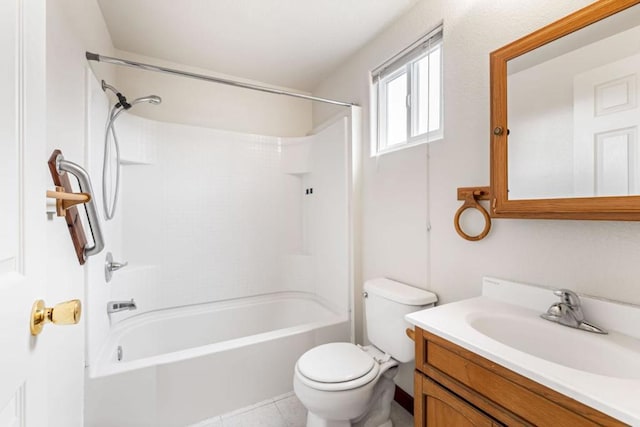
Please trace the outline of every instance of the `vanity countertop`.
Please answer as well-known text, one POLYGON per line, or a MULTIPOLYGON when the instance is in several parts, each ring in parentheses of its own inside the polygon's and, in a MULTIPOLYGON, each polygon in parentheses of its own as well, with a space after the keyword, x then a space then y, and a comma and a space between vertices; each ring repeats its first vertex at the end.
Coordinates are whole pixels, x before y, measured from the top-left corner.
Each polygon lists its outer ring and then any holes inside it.
POLYGON ((640 308, 582 297, 586 318, 610 331, 609 335, 601 335, 570 328, 541 319, 539 315, 556 299, 550 290, 518 284, 497 279, 484 278, 482 296, 412 313, 405 317, 408 322, 576 400, 631 425, 640 425, 640 340, 638 336, 630 336, 629 330, 620 330, 639 326, 640 308), (616 312, 617 319, 611 320, 612 312, 616 312))

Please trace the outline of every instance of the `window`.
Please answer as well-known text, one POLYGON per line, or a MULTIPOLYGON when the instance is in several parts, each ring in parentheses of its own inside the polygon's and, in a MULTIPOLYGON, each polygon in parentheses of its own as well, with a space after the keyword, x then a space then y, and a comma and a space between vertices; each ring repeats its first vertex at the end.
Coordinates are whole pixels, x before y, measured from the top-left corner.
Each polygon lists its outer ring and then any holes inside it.
POLYGON ((372 144, 372 156, 402 148, 432 141, 443 137, 442 80, 442 26, 422 37, 422 38, 377 68, 372 72, 376 109, 377 136, 375 144, 372 144))

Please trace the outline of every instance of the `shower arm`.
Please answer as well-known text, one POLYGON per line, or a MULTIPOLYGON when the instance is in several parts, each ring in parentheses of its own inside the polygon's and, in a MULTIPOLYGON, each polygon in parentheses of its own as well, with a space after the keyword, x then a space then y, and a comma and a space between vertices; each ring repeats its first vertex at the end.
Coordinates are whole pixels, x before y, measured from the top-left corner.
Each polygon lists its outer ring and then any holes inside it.
POLYGON ((86 244, 83 250, 85 259, 90 256, 98 254, 104 247, 104 240, 100 224, 95 205, 90 177, 84 168, 73 162, 65 160, 61 153, 56 158, 56 169, 59 175, 67 172, 73 175, 77 178, 81 192, 87 193, 91 195, 89 202, 84 204, 87 215, 88 223, 93 239, 93 245, 86 244))

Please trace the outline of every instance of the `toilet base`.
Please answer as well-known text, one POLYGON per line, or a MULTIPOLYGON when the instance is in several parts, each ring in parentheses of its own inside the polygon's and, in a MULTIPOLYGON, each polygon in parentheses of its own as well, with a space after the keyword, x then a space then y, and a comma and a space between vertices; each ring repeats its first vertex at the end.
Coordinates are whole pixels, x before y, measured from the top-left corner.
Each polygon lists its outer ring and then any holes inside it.
MULTIPOLYGON (((365 423, 363 424, 359 423, 353 424, 349 421, 336 421, 323 419, 312 413, 308 411, 307 416, 307 422, 306 427, 340 427, 363 426, 370 427, 370 423, 365 423)), ((389 419, 382 424, 374 426, 377 427, 393 427, 393 422, 389 419)))
POLYGON ((358 420, 352 424, 355 427, 392 427, 392 421, 390 420, 391 404, 393 400, 395 391, 395 384, 393 380, 398 368, 393 368, 383 375, 378 382, 369 408, 365 414, 358 420))
POLYGON ((324 419, 318 416, 311 412, 307 412, 307 420, 306 427, 351 427, 350 421, 346 420, 330 420, 324 419))
POLYGON ((391 404, 394 396, 395 388, 395 384, 393 378, 397 372, 397 367, 395 367, 381 376, 377 383, 369 406, 364 414, 354 420, 330 420, 319 416, 308 410, 306 427, 393 427, 390 417, 391 404))

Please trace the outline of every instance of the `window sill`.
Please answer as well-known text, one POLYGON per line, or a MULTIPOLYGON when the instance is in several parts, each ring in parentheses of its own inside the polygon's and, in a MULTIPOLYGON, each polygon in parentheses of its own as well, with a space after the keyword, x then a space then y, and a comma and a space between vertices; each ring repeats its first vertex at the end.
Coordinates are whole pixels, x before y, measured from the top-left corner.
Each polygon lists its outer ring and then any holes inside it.
POLYGON ((374 152, 370 155, 370 158, 374 158, 383 155, 395 152, 425 144, 429 144, 435 142, 440 141, 444 139, 444 135, 438 135, 430 139, 426 137, 422 138, 416 139, 407 143, 399 144, 393 146, 380 151, 374 152))

